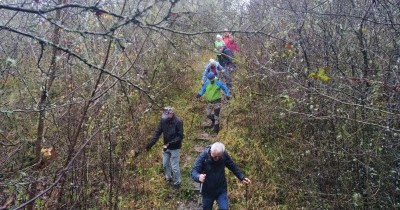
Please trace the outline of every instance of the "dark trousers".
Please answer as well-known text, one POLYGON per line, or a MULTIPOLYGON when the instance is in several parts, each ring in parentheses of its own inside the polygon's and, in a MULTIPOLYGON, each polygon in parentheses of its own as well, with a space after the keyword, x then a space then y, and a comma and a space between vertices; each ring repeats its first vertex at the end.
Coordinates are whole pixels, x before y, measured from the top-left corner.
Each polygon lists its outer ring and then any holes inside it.
POLYGON ((214 201, 217 201, 218 207, 221 210, 228 210, 229 203, 228 202, 228 197, 227 192, 223 192, 225 193, 222 193, 216 197, 209 197, 205 195, 202 196, 203 203, 202 206, 203 206, 203 210, 212 210, 213 205, 214 201))

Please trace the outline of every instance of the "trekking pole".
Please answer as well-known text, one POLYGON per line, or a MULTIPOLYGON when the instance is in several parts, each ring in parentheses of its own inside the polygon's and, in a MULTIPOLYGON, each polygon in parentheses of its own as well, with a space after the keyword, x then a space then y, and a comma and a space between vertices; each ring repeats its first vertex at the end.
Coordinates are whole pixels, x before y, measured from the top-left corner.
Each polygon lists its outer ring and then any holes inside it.
POLYGON ((201 193, 202 191, 203 183, 200 183, 199 196, 198 204, 201 205, 202 203, 202 197, 201 193))
MULTIPOLYGON (((191 121, 190 125, 190 129, 188 130, 192 130, 192 128, 194 120, 195 115, 193 112, 191 121)), ((194 99, 194 104, 192 104, 193 110, 197 107, 196 101, 198 100, 194 99)))
POLYGON ((248 210, 248 186, 246 183, 245 191, 245 195, 246 209, 248 210))

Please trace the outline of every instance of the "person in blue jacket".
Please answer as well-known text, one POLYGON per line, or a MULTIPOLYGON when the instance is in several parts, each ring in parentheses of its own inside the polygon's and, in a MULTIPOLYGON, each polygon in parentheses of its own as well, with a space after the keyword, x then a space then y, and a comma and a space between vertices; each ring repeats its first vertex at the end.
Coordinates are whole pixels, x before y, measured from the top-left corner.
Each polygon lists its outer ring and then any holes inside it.
POLYGON ((225 149, 225 145, 220 142, 216 142, 210 146, 207 146, 203 152, 199 156, 196 160, 193 168, 191 174, 193 180, 202 184, 201 189, 202 199, 203 203, 202 204, 203 210, 212 210, 213 204, 217 200, 218 208, 222 210, 227 210, 229 205, 228 203, 227 188, 227 183, 225 175, 225 167, 232 171, 235 175, 242 183, 247 185, 251 183, 250 179, 246 178, 241 172, 231 158, 225 149))
POLYGON ((196 94, 196 98, 199 98, 204 95, 206 96, 207 104, 206 108, 207 118, 209 118, 212 122, 211 126, 209 127, 213 128, 213 134, 218 134, 220 128, 219 125, 219 121, 220 123, 219 117, 221 109, 221 91, 222 89, 226 96, 227 101, 228 100, 230 99, 230 93, 228 88, 217 78, 216 77, 213 72, 209 72, 207 75, 207 79, 208 79, 203 85, 201 89, 197 95, 196 94))

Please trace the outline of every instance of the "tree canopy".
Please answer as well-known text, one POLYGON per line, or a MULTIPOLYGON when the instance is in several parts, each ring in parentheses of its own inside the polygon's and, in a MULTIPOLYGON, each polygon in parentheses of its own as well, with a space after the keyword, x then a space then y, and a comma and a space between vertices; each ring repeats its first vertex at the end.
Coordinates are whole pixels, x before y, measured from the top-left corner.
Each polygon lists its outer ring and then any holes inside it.
POLYGON ((208 60, 214 57, 214 38, 228 29, 242 50, 234 55, 236 64, 232 93, 235 97, 222 110, 222 130, 216 138, 226 144, 231 155, 254 183, 247 189, 238 184, 233 176, 228 178, 232 209, 395 209, 400 207, 400 154, 398 141, 400 133, 400 82, 399 78, 400 52, 400 2, 393 0, 339 1, 321 0, 222 0, 110 0, 0 0, 0 209, 154 209, 176 209, 179 203, 187 203, 195 198, 189 177, 185 177, 181 194, 170 199, 158 170, 159 157, 157 151, 146 153, 143 149, 159 118, 160 108, 171 104, 183 119, 186 133, 182 153, 184 177, 190 171, 195 155, 196 137, 203 114, 204 103, 193 99, 201 84, 201 75, 208 60))

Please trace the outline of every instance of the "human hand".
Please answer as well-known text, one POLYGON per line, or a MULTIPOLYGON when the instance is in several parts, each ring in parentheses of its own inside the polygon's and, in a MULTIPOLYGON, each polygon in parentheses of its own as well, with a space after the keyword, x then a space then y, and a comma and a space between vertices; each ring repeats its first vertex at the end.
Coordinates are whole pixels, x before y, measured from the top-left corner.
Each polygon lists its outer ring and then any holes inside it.
POLYGON ((226 96, 226 99, 229 100, 232 98, 230 96, 226 96))
POLYGON ((163 151, 166 151, 168 147, 168 144, 164 144, 166 145, 163 145, 163 151))
POLYGON ((203 183, 204 183, 206 176, 206 174, 200 174, 199 179, 200 182, 203 183))
POLYGON ((250 179, 246 178, 245 177, 242 181, 242 183, 247 185, 250 184, 251 184, 251 183, 250 179))

